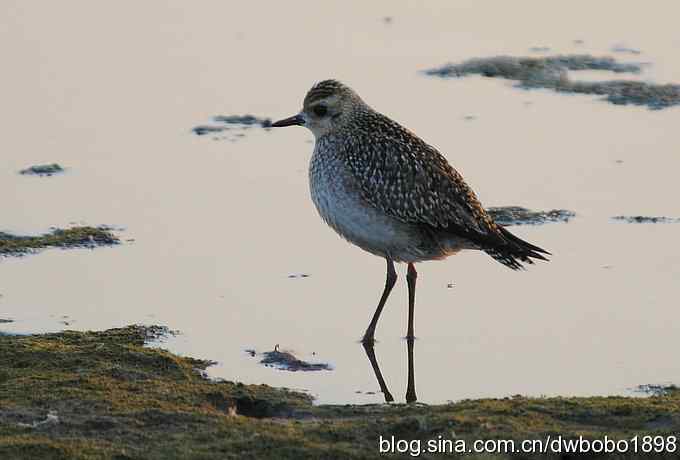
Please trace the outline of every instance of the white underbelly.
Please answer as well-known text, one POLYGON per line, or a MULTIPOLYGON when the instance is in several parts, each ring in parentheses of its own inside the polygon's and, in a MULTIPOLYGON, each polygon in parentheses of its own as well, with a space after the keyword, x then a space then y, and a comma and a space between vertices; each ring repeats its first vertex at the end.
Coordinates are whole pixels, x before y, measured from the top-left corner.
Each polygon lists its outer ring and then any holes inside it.
POLYGON ((341 190, 316 189, 312 189, 312 199, 319 213, 326 223, 344 238, 368 251, 378 255, 385 256, 398 237, 397 233, 390 223, 376 211, 358 197, 353 196, 341 190))
POLYGON ((340 162, 326 162, 322 165, 315 165, 313 158, 310 173, 310 190, 312 199, 322 219, 341 236, 352 243, 373 254, 399 261, 423 258, 427 256, 419 249, 419 239, 414 227, 384 213, 374 207, 363 199, 359 191, 350 185, 351 179, 340 162))

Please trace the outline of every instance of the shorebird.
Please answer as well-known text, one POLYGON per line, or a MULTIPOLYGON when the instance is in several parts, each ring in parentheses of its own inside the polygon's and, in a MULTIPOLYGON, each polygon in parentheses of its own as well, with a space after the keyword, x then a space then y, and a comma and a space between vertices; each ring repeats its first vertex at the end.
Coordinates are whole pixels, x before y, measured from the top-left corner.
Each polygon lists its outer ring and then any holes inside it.
POLYGON ((523 268, 523 263, 531 264, 533 259, 547 260, 548 252, 517 237, 495 222, 485 210, 473 191, 439 151, 393 120, 371 108, 349 87, 335 80, 325 80, 314 85, 305 96, 302 109, 298 114, 273 123, 271 127, 305 126, 315 135, 315 144, 309 167, 309 180, 312 199, 322 219, 342 237, 368 252, 385 259, 387 266, 385 287, 374 314, 362 340, 364 344, 373 344, 378 320, 397 278, 394 262, 407 264, 408 306, 407 339, 413 340, 415 296, 417 273, 414 263, 443 259, 462 250, 481 250, 509 268, 516 270, 523 268))

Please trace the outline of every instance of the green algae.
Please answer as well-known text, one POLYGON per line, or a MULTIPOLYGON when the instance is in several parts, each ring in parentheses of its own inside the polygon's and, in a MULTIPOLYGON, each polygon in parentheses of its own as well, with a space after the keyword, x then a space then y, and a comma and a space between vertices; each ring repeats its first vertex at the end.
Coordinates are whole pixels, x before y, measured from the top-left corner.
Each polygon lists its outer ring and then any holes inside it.
POLYGON ((214 136, 221 134, 220 138, 235 141, 239 138, 244 137, 243 131, 255 127, 259 127, 268 130, 271 126, 272 122, 271 118, 264 118, 248 114, 246 115, 219 115, 212 117, 212 121, 217 124, 205 125, 200 125, 192 128, 192 132, 197 135, 201 136, 209 134, 214 136))
MULTIPOLYGON (((207 380, 202 373, 212 362, 178 356, 161 349, 144 347, 144 343, 168 333, 167 328, 131 326, 99 332, 74 332, 21 336, 0 336, 0 458, 129 459, 204 459, 269 458, 275 459, 350 458, 379 458, 378 443, 379 436, 423 441, 441 438, 471 441, 477 439, 539 439, 549 434, 573 438, 578 436, 621 439, 639 435, 673 435, 680 429, 680 391, 675 387, 648 397, 535 398, 517 397, 498 399, 467 400, 443 405, 404 404, 356 405, 313 405, 309 395, 266 386, 207 380)), ((509 458, 502 455, 481 455, 475 458, 509 458)), ((423 454, 420 458, 441 458, 441 454, 423 454)), ((631 453, 609 458, 636 458, 631 453)), ((546 458, 528 455, 522 458, 546 458)))
POLYGON ((501 207, 490 207, 486 209, 496 223, 504 226, 519 225, 539 225, 549 223, 562 222, 566 223, 575 217, 575 213, 571 211, 562 209, 555 209, 547 211, 536 211, 528 209, 524 207, 516 206, 505 206, 501 207))
POLYGON ((630 216, 619 215, 611 218, 612 220, 620 222, 631 223, 680 223, 680 218, 675 218, 663 216, 640 216, 642 215, 630 216))
MULTIPOLYGON (((296 372, 309 372, 325 370, 332 370, 331 366, 327 363, 311 363, 297 358, 291 351, 279 350, 277 345, 274 350, 265 352, 262 355, 261 364, 281 370, 296 372)), ((255 356, 255 350, 251 350, 251 356, 255 356)))
POLYGON ((35 165, 19 171, 20 174, 25 175, 48 176, 64 172, 64 168, 60 165, 56 163, 49 164, 35 165))
POLYGON ((0 232, 0 256, 17 256, 29 254, 45 248, 91 248, 119 244, 119 240, 108 228, 102 227, 81 226, 64 229, 56 229, 46 234, 38 236, 19 236, 6 233, 0 232))
POLYGON ((543 57, 524 57, 498 56, 486 58, 475 58, 456 64, 447 64, 437 68, 426 70, 424 74, 446 78, 457 78, 475 74, 493 78, 502 78, 517 81, 519 87, 524 89, 543 88, 563 93, 584 94, 603 96, 606 101, 619 105, 641 105, 656 110, 663 109, 680 104, 680 84, 657 84, 640 81, 618 80, 587 82, 570 79, 569 71, 592 70, 634 74, 640 73, 642 69, 639 64, 621 63, 610 57, 596 57, 588 55, 559 55, 543 57))

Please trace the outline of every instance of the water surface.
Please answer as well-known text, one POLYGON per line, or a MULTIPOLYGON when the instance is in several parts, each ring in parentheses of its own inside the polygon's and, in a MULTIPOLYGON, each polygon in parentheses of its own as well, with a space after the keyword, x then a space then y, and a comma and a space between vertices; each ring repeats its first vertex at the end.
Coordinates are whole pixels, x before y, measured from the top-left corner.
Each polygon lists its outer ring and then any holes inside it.
MULTIPOLYGON (((334 76, 353 86, 372 106, 401 122, 440 149, 463 174, 487 206, 519 205, 534 209, 571 209, 578 216, 567 224, 512 228, 516 234, 555 253, 552 261, 515 274, 481 253, 464 253, 446 261, 420 265, 414 358, 419 401, 434 402, 481 396, 627 394, 636 384, 680 382, 678 348, 680 253, 678 224, 618 224, 609 218, 618 215, 678 216, 678 108, 656 111, 638 107, 617 107, 591 97, 518 90, 505 81, 477 77, 445 81, 422 75, 421 70, 478 56, 529 55, 531 46, 550 46, 551 52, 611 55, 610 47, 622 42, 644 52, 640 55, 614 54, 622 60, 651 62, 639 78, 662 82, 680 82, 678 6, 669 2, 646 6, 616 2, 575 2, 562 11, 542 2, 311 2, 300 4, 230 2, 63 3, 4 1, 1 11, 0 48, 5 60, 0 94, 2 231, 34 233, 73 222, 124 226, 121 238, 135 241, 107 250, 48 251, 32 257, 0 260, 0 316, 16 319, 2 330, 24 332, 70 328, 99 329, 139 322, 164 324, 184 334, 163 344, 173 351, 219 361, 210 374, 227 379, 307 389, 322 402, 379 402, 378 385, 359 341, 384 284, 384 262, 345 243, 320 221, 308 196, 307 172, 312 135, 304 129, 250 130, 234 142, 193 135, 190 129, 221 113, 279 118, 295 114, 307 89, 316 81, 334 76), (277 344, 303 358, 332 363, 334 371, 293 373, 263 367, 243 350, 270 351, 277 344), (31 165, 56 162, 68 168, 65 174, 48 178, 23 177, 16 172, 31 165)), ((402 275, 379 324, 375 352, 386 382, 398 402, 406 392, 406 285, 402 275)))

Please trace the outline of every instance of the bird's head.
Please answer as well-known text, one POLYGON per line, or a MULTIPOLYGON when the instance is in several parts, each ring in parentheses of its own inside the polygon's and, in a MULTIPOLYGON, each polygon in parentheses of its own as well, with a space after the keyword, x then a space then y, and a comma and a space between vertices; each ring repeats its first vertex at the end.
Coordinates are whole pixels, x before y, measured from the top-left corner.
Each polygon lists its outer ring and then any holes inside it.
POLYGON ((365 105, 358 95, 350 88, 336 80, 324 80, 314 85, 308 92, 304 99, 302 111, 296 115, 273 123, 272 127, 281 127, 299 125, 307 127, 318 138, 341 127, 350 120, 354 110, 365 105))

